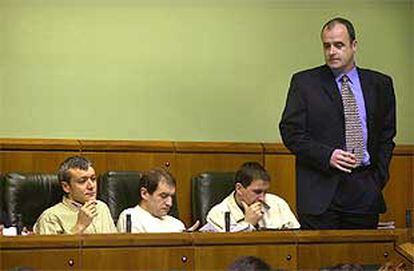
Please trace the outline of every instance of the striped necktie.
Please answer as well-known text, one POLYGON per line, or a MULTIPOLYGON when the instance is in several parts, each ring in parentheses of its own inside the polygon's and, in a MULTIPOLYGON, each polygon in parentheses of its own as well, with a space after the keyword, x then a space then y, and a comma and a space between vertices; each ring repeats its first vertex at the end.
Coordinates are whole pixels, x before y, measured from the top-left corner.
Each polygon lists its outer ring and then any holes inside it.
POLYGON ((345 128, 345 133, 346 147, 347 151, 355 154, 356 158, 356 163, 358 167, 360 165, 363 157, 364 146, 363 139, 363 135, 361 122, 355 97, 350 87, 349 83, 349 79, 345 74, 341 79, 341 93, 343 106, 344 110, 345 128))

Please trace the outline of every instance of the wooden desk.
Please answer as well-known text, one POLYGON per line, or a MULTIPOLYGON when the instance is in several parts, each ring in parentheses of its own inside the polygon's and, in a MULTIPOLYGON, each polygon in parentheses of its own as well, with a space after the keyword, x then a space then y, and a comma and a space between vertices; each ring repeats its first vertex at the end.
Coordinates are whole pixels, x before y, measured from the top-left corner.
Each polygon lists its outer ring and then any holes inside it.
POLYGON ((193 233, 194 255, 194 270, 211 270, 224 269, 237 258, 241 256, 255 256, 263 259, 272 266, 285 269, 296 269, 297 263, 297 236, 300 232, 290 231, 269 231, 267 232, 235 233, 217 233, 213 234, 197 233, 193 233))
POLYGON ((407 230, 367 230, 363 231, 285 231, 241 233, 188 233, 154 234, 122 234, 100 235, 64 236, 32 236, 0 237, 0 244, 1 260, 0 269, 7 269, 17 266, 25 266, 37 269, 64 269, 71 270, 84 269, 165 270, 169 269, 180 270, 223 270, 238 257, 249 255, 258 256, 274 267, 286 269, 310 269, 331 266, 341 263, 382 264, 388 261, 399 259, 400 255, 395 251, 394 246, 403 241, 402 236, 407 236, 407 230))
POLYGON ((118 234, 106 236, 102 235, 84 236, 82 238, 81 256, 83 269, 108 270, 117 270, 121 269, 136 270, 165 270, 169 269, 178 270, 192 270, 193 260, 192 235, 187 233, 171 233, 169 234, 118 234))
POLYGON ((414 264, 414 243, 410 242, 406 242, 406 243, 401 244, 396 247, 396 251, 402 255, 407 261, 407 262, 411 264, 411 265, 414 264))
POLYGON ((81 239, 74 236, 65 235, 43 236, 32 236, 0 237, 0 270, 6 270, 17 266, 24 267, 31 267, 37 269, 67 269, 69 268, 80 269, 80 257, 81 239))

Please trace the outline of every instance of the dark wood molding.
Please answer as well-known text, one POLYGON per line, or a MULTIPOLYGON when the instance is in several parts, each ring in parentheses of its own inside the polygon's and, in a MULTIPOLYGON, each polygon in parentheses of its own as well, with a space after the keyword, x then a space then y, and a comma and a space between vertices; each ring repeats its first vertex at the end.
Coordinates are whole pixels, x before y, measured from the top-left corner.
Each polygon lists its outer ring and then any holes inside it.
POLYGON ((24 139, 4 138, 0 138, 0 150, 27 150, 62 151, 79 151, 81 150, 79 141, 76 139, 24 139))
POLYGON ((292 154, 289 149, 288 149, 281 143, 263 143, 263 149, 265 154, 292 154))
POLYGON ((112 151, 129 152, 173 152, 174 150, 173 143, 168 141, 144 141, 122 140, 79 140, 82 151, 100 151, 104 152, 107 151, 114 152, 112 151))
POLYGON ((175 151, 178 153, 236 153, 240 153, 259 154, 263 153, 263 149, 261 143, 252 143, 230 142, 174 142, 175 151))
MULTIPOLYGON (((193 153, 229 153, 262 154, 292 154, 282 143, 238 142, 195 142, 153 141, 131 140, 96 140, 74 139, 42 139, 20 138, 0 138, 0 150, 7 151, 7 150, 24 151, 81 151, 112 152, 116 151, 123 152, 160 152, 193 153)), ((396 146, 394 150, 394 155, 406 155, 410 156, 414 155, 414 144, 402 144, 396 146)))

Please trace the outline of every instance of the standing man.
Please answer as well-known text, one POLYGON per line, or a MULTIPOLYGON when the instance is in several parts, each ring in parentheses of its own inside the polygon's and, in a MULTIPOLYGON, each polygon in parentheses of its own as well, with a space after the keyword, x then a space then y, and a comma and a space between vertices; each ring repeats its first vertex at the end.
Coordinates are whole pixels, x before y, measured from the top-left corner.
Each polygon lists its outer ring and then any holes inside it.
POLYGON ((357 44, 354 27, 350 21, 342 18, 334 18, 326 23, 322 28, 321 36, 326 65, 297 73, 292 78, 286 104, 279 127, 284 144, 296 155, 297 207, 300 223, 303 229, 374 229, 378 225, 379 213, 384 213, 386 209, 382 191, 388 179, 388 169, 394 146, 393 139, 396 133, 395 106, 395 98, 392 80, 389 76, 373 71, 357 67, 355 63, 357 44))
POLYGON ((71 234, 94 233, 110 233, 117 232, 108 207, 105 203, 96 199, 97 191, 97 178, 91 162, 87 158, 76 156, 67 158, 60 166, 58 173, 58 178, 65 195, 61 202, 45 210, 38 219, 34 226, 34 232, 38 234, 71 234))

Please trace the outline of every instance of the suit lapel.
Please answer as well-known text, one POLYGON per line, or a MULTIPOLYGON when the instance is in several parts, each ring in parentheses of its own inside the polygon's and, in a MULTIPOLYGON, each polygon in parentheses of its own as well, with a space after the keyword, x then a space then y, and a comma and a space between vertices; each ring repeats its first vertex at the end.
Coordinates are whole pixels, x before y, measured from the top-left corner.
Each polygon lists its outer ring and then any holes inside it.
POLYGON ((335 108, 337 108, 340 115, 343 116, 343 106, 341 97, 336 82, 332 73, 330 69, 325 64, 322 69, 321 74, 321 78, 322 86, 325 92, 334 104, 335 108))
POLYGON ((367 116, 370 115, 372 115, 373 111, 373 104, 368 101, 373 101, 374 96, 373 98, 374 93, 368 78, 366 72, 358 68, 357 69, 360 80, 362 90, 365 104, 367 116))

